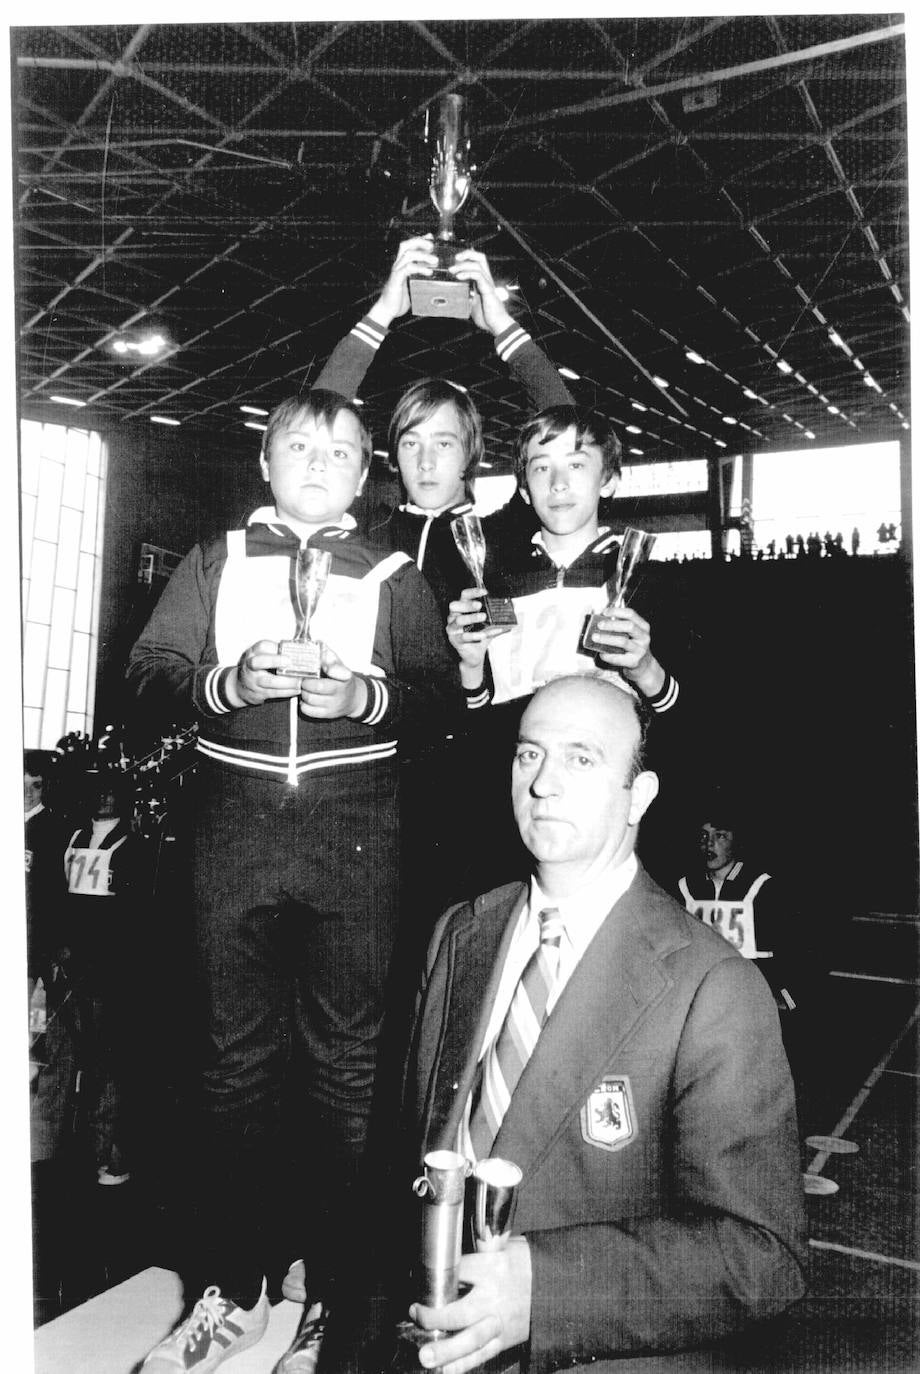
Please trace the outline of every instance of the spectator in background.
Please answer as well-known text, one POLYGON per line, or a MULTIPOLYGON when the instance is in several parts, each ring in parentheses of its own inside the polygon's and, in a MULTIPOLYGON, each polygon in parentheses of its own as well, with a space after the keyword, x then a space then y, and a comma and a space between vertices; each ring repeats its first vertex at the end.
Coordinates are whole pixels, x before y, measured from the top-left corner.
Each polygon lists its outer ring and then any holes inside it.
POLYGON ((811 975, 813 934, 801 925, 790 890, 757 861, 748 857, 756 848, 750 837, 750 826, 737 799, 716 793, 699 810, 701 821, 697 838, 700 862, 679 879, 676 893, 691 913, 718 932, 745 957, 755 962, 771 989, 779 1012, 785 1046, 790 1059, 797 1056, 799 1010, 807 999, 807 985, 811 975))
POLYGON ((47 779, 53 755, 49 751, 25 750, 23 757, 25 867, 25 897, 27 928, 27 958, 30 996, 35 983, 41 978, 46 991, 50 990, 55 966, 64 938, 62 919, 66 889, 61 866, 64 839, 62 823, 45 801, 47 779))
POLYGON ((140 1026, 137 997, 137 941, 145 922, 145 897, 150 887, 145 845, 132 828, 131 789, 122 774, 103 771, 89 777, 90 795, 86 816, 69 837, 62 859, 68 892, 65 911, 67 943, 70 951, 69 971, 77 1005, 80 1062, 87 1082, 98 1182, 107 1185, 123 1183, 130 1177, 130 1161, 136 1147, 145 1088, 139 1077, 135 1048, 146 1027, 140 1026))
POLYGON ((855 525, 851 533, 851 551, 853 556, 857 556, 859 551, 860 543, 860 531, 855 525))

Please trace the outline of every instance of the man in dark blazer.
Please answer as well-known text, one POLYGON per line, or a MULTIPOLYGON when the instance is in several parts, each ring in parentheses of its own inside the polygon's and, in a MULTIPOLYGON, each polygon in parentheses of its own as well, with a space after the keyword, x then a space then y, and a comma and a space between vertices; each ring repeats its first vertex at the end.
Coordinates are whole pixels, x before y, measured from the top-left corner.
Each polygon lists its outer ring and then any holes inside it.
POLYGON ((531 1374, 602 1359, 703 1347, 781 1310, 804 1291, 804 1215, 793 1091, 771 993, 756 968, 655 886, 633 855, 640 819, 657 793, 657 777, 643 768, 641 707, 619 686, 584 676, 553 681, 536 694, 523 716, 511 775, 516 823, 534 862, 531 881, 502 887, 446 913, 434 934, 415 1032, 409 1078, 418 1126, 418 1152, 447 1147, 472 1155, 481 1079, 525 966, 540 940, 538 914, 549 906, 562 917, 558 975, 543 1029, 515 1087, 488 1153, 514 1161, 523 1171, 512 1238, 505 1251, 464 1255, 460 1280, 470 1288, 453 1304, 437 1309, 414 1304, 409 1313, 420 1326, 445 1333, 420 1349, 421 1365, 460 1374, 503 1352, 526 1362, 531 1374))

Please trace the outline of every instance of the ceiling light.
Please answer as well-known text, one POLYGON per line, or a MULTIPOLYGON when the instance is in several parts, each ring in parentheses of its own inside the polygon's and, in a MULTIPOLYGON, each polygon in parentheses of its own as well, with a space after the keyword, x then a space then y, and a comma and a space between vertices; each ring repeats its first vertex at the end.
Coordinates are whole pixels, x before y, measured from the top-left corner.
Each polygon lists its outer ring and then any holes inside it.
POLYGON ((749 387, 745 387, 743 390, 743 395, 750 400, 757 401, 759 398, 757 394, 749 387))
POLYGON ((579 374, 565 366, 562 366, 557 369, 559 374, 571 380, 576 381, 581 380, 580 374, 579 374))
POLYGON ((809 440, 815 440, 815 434, 810 430, 805 430, 804 437, 809 440))
POLYGON ((685 355, 689 362, 699 365, 703 365, 706 361, 704 357, 694 350, 690 349, 687 349, 685 355))
POLYGON ((646 412, 648 408, 642 403, 634 400, 630 403, 634 409, 641 412, 646 412))
POLYGON ((776 361, 777 368, 784 374, 789 374, 793 372, 793 369, 791 365, 783 359, 779 358, 776 361))
POLYGON ((478 465, 478 470, 490 470, 493 468, 493 464, 482 459, 478 465))
POLYGON ((385 459, 389 457, 388 451, 380 449, 373 450, 373 455, 380 457, 385 459))
POLYGON ((902 427, 905 431, 910 429, 910 424, 906 420, 902 422, 902 427))
POLYGON ((165 341, 162 336, 157 333, 138 342, 135 347, 137 352, 145 356, 154 356, 163 350, 165 346, 165 341))
POLYGON ((829 414, 836 415, 840 413, 839 408, 834 405, 828 405, 827 409, 829 414))
POLYGON ((468 388, 450 379, 445 379, 454 389, 465 394, 468 392, 468 388))
POLYGON ((840 348, 845 348, 844 342, 840 335, 833 329, 829 331, 828 337, 830 342, 834 345, 840 348))
POLYGON ((356 406, 361 407, 365 404, 363 400, 359 398, 355 397, 352 400, 352 404, 356 406))
POLYGON ((715 444, 719 447, 723 449, 727 447, 726 443, 719 439, 715 439, 715 444))
POLYGON ((58 395, 52 395, 49 399, 54 402, 80 408, 85 407, 87 403, 85 401, 58 395))
POLYGON ((722 422, 728 425, 736 425, 738 422, 737 418, 730 415, 722 415, 722 422))
POLYGON ((670 383, 662 377, 656 375, 652 377, 653 383, 660 388, 665 389, 669 387, 670 383))
POLYGON ((644 452, 643 450, 635 447, 632 447, 628 450, 630 454, 638 456, 643 456, 644 452))
POLYGON ((266 416, 270 413, 267 410, 254 406, 244 404, 239 406, 241 412, 258 416, 266 416))
POLYGON ((179 426, 181 422, 173 418, 155 415, 151 415, 150 418, 151 422, 171 426, 179 426))
POLYGON ((630 424, 625 427, 627 432, 634 434, 640 434, 643 432, 641 428, 635 425, 630 424))
POLYGON ((156 333, 132 337, 119 336, 111 344, 111 350, 120 355, 132 352, 149 357, 155 356, 164 350, 167 346, 167 341, 161 334, 156 333))
POLYGON ((246 427, 258 431, 263 432, 267 430, 267 425, 265 425, 255 421, 248 421, 244 422, 244 427, 246 427))
POLYGON ((880 394, 882 393, 882 388, 867 371, 864 375, 863 380, 865 384, 875 390, 880 394))
POLYGON ((854 357, 852 360, 854 365, 857 369, 861 371, 865 371, 864 365, 862 363, 859 359, 854 357))

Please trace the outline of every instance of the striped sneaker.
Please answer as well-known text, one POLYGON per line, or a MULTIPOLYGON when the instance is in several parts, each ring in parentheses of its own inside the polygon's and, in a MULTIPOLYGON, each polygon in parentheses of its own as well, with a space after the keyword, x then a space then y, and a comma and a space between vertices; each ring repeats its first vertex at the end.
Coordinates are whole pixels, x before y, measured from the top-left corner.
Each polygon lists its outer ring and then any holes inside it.
POLYGON ((209 1374, 225 1360, 253 1345, 261 1339, 268 1325, 270 1309, 263 1280, 262 1292, 256 1305, 251 1309, 241 1309, 231 1299, 223 1297, 218 1286, 209 1286, 196 1304, 190 1316, 148 1354, 141 1367, 142 1374, 175 1374, 186 1371, 190 1374, 209 1374))
POLYGON ((316 1302, 312 1307, 306 1310, 294 1342, 275 1367, 273 1374, 314 1374, 319 1358, 326 1325, 326 1315, 321 1302, 316 1302))

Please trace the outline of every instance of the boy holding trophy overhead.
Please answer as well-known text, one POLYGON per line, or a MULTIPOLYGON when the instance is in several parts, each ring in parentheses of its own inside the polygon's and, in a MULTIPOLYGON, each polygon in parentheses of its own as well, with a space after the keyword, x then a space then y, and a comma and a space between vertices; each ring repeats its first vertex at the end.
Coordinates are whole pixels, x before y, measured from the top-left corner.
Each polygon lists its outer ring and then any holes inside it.
MULTIPOLYGON (((480 417, 469 395, 442 378, 424 378, 408 387, 395 407, 388 430, 389 457, 398 469, 404 498, 372 534, 411 555, 430 582, 445 617, 448 603, 468 581, 453 540, 449 522, 458 514, 472 509, 473 482, 484 453, 480 417)), ((499 297, 485 254, 462 248, 446 271, 456 281, 470 284, 470 314, 475 325, 494 336, 496 352, 528 394, 534 408, 570 403, 572 398, 558 372, 528 334, 512 317, 499 297)), ((427 234, 402 241, 379 299, 334 350, 316 383, 353 397, 394 321, 410 310, 409 282, 431 279, 441 268, 434 238, 427 234)), ((487 531, 498 524, 499 514, 486 520, 487 531)))
POLYGON ((348 510, 366 480, 372 442, 356 410, 340 395, 315 391, 278 405, 267 420, 259 466, 274 498, 241 528, 193 549, 173 575, 129 658, 128 679, 143 709, 173 721, 179 702, 198 720, 200 761, 193 862, 196 939, 208 1020, 198 1203, 205 1291, 186 1320, 148 1355, 144 1374, 204 1373, 261 1338, 269 1319, 265 1278, 303 1254, 312 1294, 329 1302, 351 1241, 397 914, 396 754, 402 720, 452 710, 459 698, 456 673, 431 590, 408 556, 367 544, 348 510))

